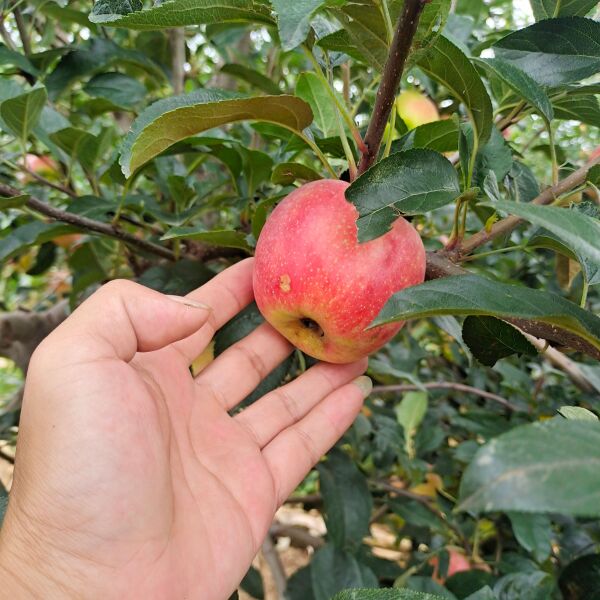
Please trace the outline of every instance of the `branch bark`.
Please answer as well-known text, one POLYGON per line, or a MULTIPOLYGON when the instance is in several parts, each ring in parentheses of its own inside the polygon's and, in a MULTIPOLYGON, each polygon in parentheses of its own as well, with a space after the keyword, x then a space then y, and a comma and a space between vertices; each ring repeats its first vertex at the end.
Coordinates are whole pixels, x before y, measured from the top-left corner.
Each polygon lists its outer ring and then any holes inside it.
MULTIPOLYGON (((451 258, 458 259, 463 256, 471 254, 477 248, 492 240, 509 233, 521 223, 523 219, 512 215, 495 223, 491 228, 489 232, 483 229, 462 242, 456 249, 446 254, 451 258)), ((546 189, 530 203, 538 205, 546 205, 551 203, 559 196, 584 183, 590 169, 595 165, 600 163, 600 155, 577 170, 557 184, 546 189)))
POLYGON ((271 537, 270 533, 268 533, 262 545, 262 553, 272 573, 275 585, 277 597, 275 598, 278 600, 284 600, 286 596, 287 578, 279 555, 271 537))
POLYGON ((397 90, 418 24, 421 13, 427 0, 405 0, 401 15, 398 20, 378 90, 374 108, 364 141, 365 149, 362 154, 358 170, 359 175, 366 171, 377 159, 385 127, 389 117, 397 90))
MULTIPOLYGON (((519 408, 504 398, 496 394, 474 387, 456 382, 428 382, 422 386, 427 389, 447 389, 477 395, 483 398, 495 401, 511 411, 518 411, 519 408)), ((418 386, 410 384, 399 384, 397 385, 390 385, 374 386, 373 393, 415 391, 422 389, 418 386)))

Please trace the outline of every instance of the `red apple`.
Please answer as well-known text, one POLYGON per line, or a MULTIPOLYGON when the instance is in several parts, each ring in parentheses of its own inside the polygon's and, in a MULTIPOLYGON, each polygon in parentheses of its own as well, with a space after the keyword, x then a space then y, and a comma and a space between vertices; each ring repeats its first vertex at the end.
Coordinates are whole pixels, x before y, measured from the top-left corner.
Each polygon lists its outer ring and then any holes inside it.
POLYGON ((336 180, 321 180, 305 184, 287 196, 274 210, 264 226, 256 247, 253 285, 257 305, 267 321, 298 348, 315 358, 334 363, 344 363, 356 360, 378 349, 397 333, 404 323, 393 323, 366 330, 393 292, 423 282, 425 270, 425 250, 418 234, 408 221, 399 216, 389 233, 360 245, 357 238, 357 210, 344 196, 348 183, 336 180))
POLYGON ((439 115, 437 107, 430 99, 420 92, 416 90, 408 90, 401 93, 396 100, 396 107, 398 114, 402 119, 408 128, 410 130, 418 126, 439 120, 439 115))

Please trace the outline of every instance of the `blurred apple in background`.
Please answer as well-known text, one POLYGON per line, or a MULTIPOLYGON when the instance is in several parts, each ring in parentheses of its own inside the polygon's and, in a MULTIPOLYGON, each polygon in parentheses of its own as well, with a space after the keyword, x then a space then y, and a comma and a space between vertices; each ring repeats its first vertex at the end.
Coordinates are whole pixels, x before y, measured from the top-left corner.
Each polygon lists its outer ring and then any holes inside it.
POLYGON ((396 107, 398 114, 407 126, 409 130, 424 124, 434 122, 440 119, 437 107, 427 96, 416 90, 408 90, 401 93, 396 100, 396 107))

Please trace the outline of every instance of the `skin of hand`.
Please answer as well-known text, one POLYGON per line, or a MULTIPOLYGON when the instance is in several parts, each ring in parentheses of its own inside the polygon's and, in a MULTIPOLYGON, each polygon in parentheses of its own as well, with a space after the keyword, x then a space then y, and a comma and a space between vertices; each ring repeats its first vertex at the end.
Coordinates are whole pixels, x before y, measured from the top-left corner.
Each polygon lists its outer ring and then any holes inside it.
POLYGON ((129 281, 114 281, 102 287, 41 343, 31 359, 23 402, 13 486, 0 540, 0 575, 4 597, 17 598, 187 599, 226 600, 238 585, 263 541, 275 512, 312 467, 352 423, 370 389, 370 379, 360 376, 366 368, 366 359, 349 365, 316 364, 295 380, 271 392, 233 417, 229 412, 293 349, 288 342, 265 323, 216 358, 194 380, 188 367, 207 345, 216 330, 252 301, 252 258, 228 268, 185 298, 166 296, 129 281))

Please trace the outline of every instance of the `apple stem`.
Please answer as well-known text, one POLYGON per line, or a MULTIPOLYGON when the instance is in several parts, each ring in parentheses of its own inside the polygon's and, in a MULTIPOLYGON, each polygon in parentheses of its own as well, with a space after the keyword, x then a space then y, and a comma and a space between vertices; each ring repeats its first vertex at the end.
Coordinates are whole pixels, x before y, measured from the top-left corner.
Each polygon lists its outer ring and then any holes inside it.
POLYGON ((390 48, 377 94, 374 108, 364 141, 366 148, 362 153, 358 169, 359 175, 365 172, 377 159, 386 124, 393 106, 397 90, 419 21, 420 16, 428 0, 406 0, 401 14, 398 19, 390 48))

